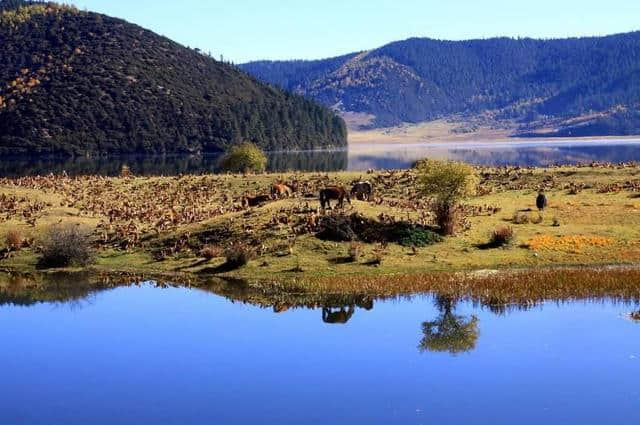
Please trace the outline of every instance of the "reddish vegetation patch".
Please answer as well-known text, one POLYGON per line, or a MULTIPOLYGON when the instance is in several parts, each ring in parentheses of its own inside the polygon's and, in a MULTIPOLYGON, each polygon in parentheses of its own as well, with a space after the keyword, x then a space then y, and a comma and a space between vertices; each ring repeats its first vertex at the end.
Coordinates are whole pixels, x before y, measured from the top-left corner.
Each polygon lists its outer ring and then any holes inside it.
POLYGON ((371 276, 354 275, 331 278, 315 279, 312 285, 318 292, 345 293, 362 293, 382 295, 409 294, 432 292, 457 298, 469 297, 487 304, 529 303, 547 300, 560 300, 601 298, 606 297, 629 300, 640 300, 640 269, 633 268, 595 269, 560 269, 493 272, 461 273, 405 274, 371 276))
POLYGON ((567 252, 576 253, 581 253, 587 248, 602 248, 610 246, 614 244, 614 240, 610 238, 595 236, 587 236, 577 235, 557 237, 549 235, 541 235, 535 237, 528 242, 528 246, 532 249, 537 251, 542 250, 567 252))

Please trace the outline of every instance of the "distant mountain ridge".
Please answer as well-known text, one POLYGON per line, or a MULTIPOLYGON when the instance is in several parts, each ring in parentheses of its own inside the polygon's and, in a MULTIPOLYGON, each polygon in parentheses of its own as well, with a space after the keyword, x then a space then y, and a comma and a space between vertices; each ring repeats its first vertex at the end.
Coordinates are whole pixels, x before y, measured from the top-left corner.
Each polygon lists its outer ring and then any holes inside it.
POLYGON ((159 154, 220 152, 241 141, 249 140, 268 150, 284 150, 340 147, 346 145, 346 127, 343 120, 331 110, 312 101, 259 81, 236 67, 220 62, 140 27, 122 20, 53 3, 15 0, 0 0, 0 154, 51 154, 74 155, 152 153, 159 154))
POLYGON ((500 38, 464 41, 443 41, 421 38, 414 38, 389 44, 377 49, 316 61, 261 61, 240 65, 243 69, 260 79, 317 100, 344 113, 352 112, 370 115, 369 127, 379 127, 426 121, 458 114, 490 113, 492 119, 528 123, 548 119, 577 117, 585 114, 604 113, 603 119, 617 118, 609 122, 638 120, 632 131, 640 130, 638 110, 640 103, 640 31, 609 36, 545 40, 500 38))

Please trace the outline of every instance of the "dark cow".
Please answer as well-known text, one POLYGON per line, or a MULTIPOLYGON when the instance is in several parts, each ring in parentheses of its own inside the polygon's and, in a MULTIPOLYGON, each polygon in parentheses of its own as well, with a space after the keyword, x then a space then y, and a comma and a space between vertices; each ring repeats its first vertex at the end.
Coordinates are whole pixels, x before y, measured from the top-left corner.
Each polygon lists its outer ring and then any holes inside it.
POLYGON ((344 207, 344 200, 346 199, 350 205, 351 203, 351 199, 349 194, 344 187, 328 187, 321 190, 319 196, 322 209, 331 208, 330 201, 333 200, 337 200, 340 208, 344 207))
POLYGON ((346 324, 351 318, 356 310, 352 305, 347 307, 348 308, 343 307, 338 310, 333 310, 330 308, 322 308, 322 319, 324 323, 331 324, 346 324))
POLYGON ((368 181, 361 181, 355 184, 354 184, 351 190, 351 196, 352 196, 359 200, 365 201, 369 201, 372 195, 373 191, 373 185, 368 181))
POLYGON ((243 197, 242 202, 243 206, 246 207, 255 207, 263 204, 271 200, 271 196, 267 195, 257 195, 259 196, 251 197, 247 196, 243 197))
POLYGON ((373 299, 369 298, 365 298, 356 303, 357 306, 368 311, 372 310, 374 306, 374 303, 373 299))
POLYGON ((544 193, 544 191, 540 191, 536 199, 536 205, 539 211, 543 211, 547 206, 548 205, 548 201, 544 193))
POLYGON ((291 190, 293 193, 297 193, 299 189, 300 185, 299 181, 297 180, 292 180, 292 181, 287 184, 287 185, 291 190))

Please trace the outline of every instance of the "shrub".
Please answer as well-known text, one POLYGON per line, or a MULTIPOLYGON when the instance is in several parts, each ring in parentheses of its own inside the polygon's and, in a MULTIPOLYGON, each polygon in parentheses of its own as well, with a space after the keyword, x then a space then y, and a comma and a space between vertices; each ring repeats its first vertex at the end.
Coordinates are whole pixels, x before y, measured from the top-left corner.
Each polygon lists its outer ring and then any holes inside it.
POLYGON ((221 160, 220 167, 223 171, 241 173, 247 173, 249 172, 260 173, 265 171, 268 160, 264 152, 254 144, 246 142, 232 148, 221 160))
POLYGON ((442 237, 431 229, 427 227, 405 221, 385 220, 377 220, 355 213, 350 215, 342 214, 335 214, 321 217, 318 226, 319 230, 315 237, 336 242, 344 242, 361 241, 367 243, 381 243, 385 245, 389 243, 395 243, 405 246, 421 247, 434 244, 442 241, 442 237))
POLYGON ((207 260, 209 260, 223 256, 222 255, 222 250, 220 247, 213 245, 205 245, 200 249, 199 253, 200 257, 202 257, 207 260))
POLYGON ((384 257, 388 255, 387 247, 386 243, 380 243, 374 248, 373 253, 373 258, 366 264, 370 265, 381 265, 384 258, 384 257))
POLYGON ((530 218, 528 214, 521 212, 515 212, 513 216, 512 221, 514 224, 527 224, 530 222, 530 218))
POLYGON ((316 235, 319 239, 340 242, 348 242, 358 240, 352 224, 353 219, 351 216, 341 215, 330 215, 322 217, 318 227, 320 229, 316 235))
POLYGON ((541 214, 539 214, 536 216, 530 217, 530 220, 532 224, 540 224, 543 222, 543 218, 541 214))
POLYGON ((12 251, 17 251, 23 247, 25 241, 23 236, 21 232, 14 230, 8 232, 5 237, 6 246, 12 251))
POLYGON ((576 183, 571 183, 568 190, 568 194, 571 195, 576 195, 583 191, 583 186, 575 184, 576 183))
POLYGON ((399 231, 399 244, 406 247, 423 247, 442 242, 443 238, 438 234, 430 230, 418 226, 408 225, 399 231))
POLYGON ((232 245, 228 248, 226 250, 224 254, 226 259, 224 266, 226 269, 231 270, 237 269, 246 265, 253 259, 256 257, 255 251, 250 247, 244 244, 238 243, 232 245))
POLYGON ((474 169, 470 165, 460 162, 431 160, 427 159, 418 162, 416 166, 419 176, 420 191, 425 195, 432 197, 434 201, 436 218, 442 234, 449 235, 454 233, 459 218, 457 206, 460 201, 476 193, 477 180, 474 169))
POLYGON ((41 257, 39 261, 40 266, 48 267, 85 266, 93 260, 93 251, 91 247, 90 234, 89 230, 79 225, 71 223, 52 225, 44 233, 40 241, 41 249, 41 257))
POLYGON ((356 242, 351 242, 349 246, 348 253, 348 260, 352 262, 357 262, 359 259, 361 255, 362 247, 360 243, 356 242))
POLYGON ((502 247, 510 245, 515 241, 515 235, 513 229, 509 227, 503 227, 495 230, 491 233, 489 245, 493 247, 502 247))

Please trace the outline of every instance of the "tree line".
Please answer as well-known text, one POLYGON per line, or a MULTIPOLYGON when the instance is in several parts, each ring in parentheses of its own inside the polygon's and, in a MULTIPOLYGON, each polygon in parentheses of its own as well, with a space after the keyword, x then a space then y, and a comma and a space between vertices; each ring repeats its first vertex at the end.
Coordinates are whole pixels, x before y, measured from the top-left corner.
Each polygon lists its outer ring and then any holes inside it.
POLYGON ((376 125, 393 125, 403 122, 417 122, 460 113, 475 113, 491 110, 498 111, 497 118, 527 121, 542 117, 570 117, 594 111, 605 111, 622 104, 636 109, 640 103, 640 31, 603 37, 592 37, 546 40, 502 38, 462 41, 445 41, 417 38, 392 43, 370 52, 317 61, 256 62, 242 65, 243 69, 264 80, 289 90, 295 90, 328 104, 340 103, 348 110, 374 114, 377 118, 376 125))

